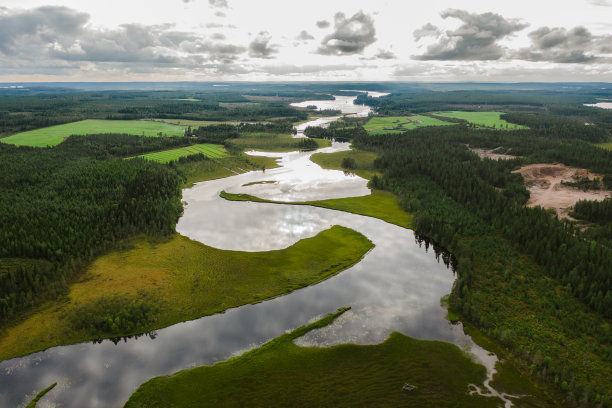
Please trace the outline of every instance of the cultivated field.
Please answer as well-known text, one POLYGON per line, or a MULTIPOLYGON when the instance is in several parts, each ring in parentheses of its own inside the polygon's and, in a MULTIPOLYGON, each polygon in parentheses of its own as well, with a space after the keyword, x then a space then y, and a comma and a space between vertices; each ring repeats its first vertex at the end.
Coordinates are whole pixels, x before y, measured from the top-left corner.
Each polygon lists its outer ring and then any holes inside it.
POLYGON ((166 136, 183 136, 185 126, 178 126, 170 124, 150 121, 132 120, 127 121, 113 120, 85 120, 81 121, 18 133, 5 138, 0 139, 1 142, 10 144, 39 147, 54 146, 58 144, 71 135, 104 134, 116 133, 117 134, 127 134, 154 137, 161 135, 166 136))
POLYGON ((413 115, 415 116, 403 117, 375 117, 369 120, 363 127, 371 134, 380 134, 401 133, 414 128, 429 126, 443 126, 452 125, 455 123, 445 122, 431 117, 420 115, 413 115))
POLYGON ((180 159, 178 158, 198 154, 202 154, 210 158, 219 158, 224 157, 228 154, 222 145, 214 144, 197 144, 191 146, 151 153, 135 156, 149 160, 155 161, 161 163, 167 163, 180 159))
POLYGON ((445 112, 435 112, 434 114, 438 116, 458 119, 462 119, 479 127, 502 129, 526 129, 527 127, 520 125, 510 123, 500 118, 503 112, 476 112, 454 111, 449 111, 445 112))

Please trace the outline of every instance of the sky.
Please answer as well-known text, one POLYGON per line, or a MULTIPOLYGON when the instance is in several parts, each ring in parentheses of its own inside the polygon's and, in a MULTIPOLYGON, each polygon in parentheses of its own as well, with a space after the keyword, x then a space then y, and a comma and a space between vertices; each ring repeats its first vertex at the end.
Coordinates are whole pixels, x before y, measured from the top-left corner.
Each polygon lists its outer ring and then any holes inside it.
POLYGON ((556 81, 591 81, 612 82, 612 0, 515 0, 500 2, 477 0, 433 0, 416 2, 407 0, 310 0, 306 1, 238 0, 111 0, 95 1, 69 0, 1 0, 0 5, 0 82, 93 81, 478 81, 505 82, 556 81))

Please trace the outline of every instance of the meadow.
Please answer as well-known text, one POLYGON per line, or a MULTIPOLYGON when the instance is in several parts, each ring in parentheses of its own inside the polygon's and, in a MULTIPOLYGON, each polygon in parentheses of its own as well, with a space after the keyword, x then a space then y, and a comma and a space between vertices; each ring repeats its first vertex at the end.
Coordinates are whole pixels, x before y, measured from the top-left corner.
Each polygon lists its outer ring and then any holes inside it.
POLYGON ((395 332, 383 343, 374 345, 343 344, 330 347, 299 347, 292 342, 309 331, 329 324, 347 309, 342 309, 310 325, 296 329, 242 355, 214 365, 185 370, 171 376, 156 377, 140 386, 126 403, 125 408, 150 407, 260 407, 282 406, 301 407, 385 407, 396 406, 441 407, 497 407, 500 399, 471 395, 467 392, 469 384, 482 384, 486 376, 484 367, 477 364, 457 346, 445 342, 417 340, 395 332), (402 390, 406 383, 416 388, 411 391, 402 390))
POLYGON ((439 119, 421 115, 412 115, 414 116, 400 117, 374 117, 367 122, 364 127, 369 134, 383 134, 402 133, 408 130, 414 129, 418 127, 437 126, 443 126, 454 125, 454 123, 446 122, 439 119))
POLYGON ((443 112, 435 112, 435 116, 446 117, 456 119, 461 119, 482 128, 506 129, 510 130, 523 129, 527 129, 526 126, 510 123, 500 118, 503 112, 476 112, 454 111, 445 111, 443 112))
POLYGON ((109 338, 151 331, 177 323, 224 311, 229 308, 262 301, 326 279, 355 264, 372 248, 373 244, 362 234, 342 226, 334 226, 310 238, 304 239, 285 249, 265 252, 244 252, 215 249, 175 233, 168 238, 139 237, 127 242, 123 250, 117 250, 97 258, 76 282, 70 283, 66 297, 45 303, 20 318, 17 323, 0 331, 0 361, 62 344, 68 344, 101 338, 109 338), (94 320, 108 312, 108 308, 97 308, 100 304, 121 306, 125 302, 152 307, 149 318, 139 322, 139 329, 132 332, 106 332, 75 325, 75 317, 80 318, 85 310, 94 320))
POLYGON ((222 145, 214 144, 197 144, 190 146, 174 149, 134 156, 137 157, 162 163, 168 163, 172 161, 176 161, 180 158, 198 154, 202 154, 209 158, 221 158, 227 156, 227 152, 222 145))
POLYGON ((102 134, 127 134, 143 136, 156 137, 160 135, 167 136, 182 136, 184 133, 184 127, 158 122, 138 120, 88 120, 81 121, 37 129, 19 133, 0 139, 0 142, 18 145, 38 147, 55 146, 71 135, 102 134))
POLYGON ((244 133, 238 138, 229 140, 230 143, 240 148, 247 150, 257 150, 273 152, 286 152, 300 150, 300 144, 301 144, 308 140, 316 141, 317 148, 327 147, 331 145, 330 140, 320 139, 315 139, 293 138, 291 134, 285 134, 262 132, 253 132, 251 133, 244 133))

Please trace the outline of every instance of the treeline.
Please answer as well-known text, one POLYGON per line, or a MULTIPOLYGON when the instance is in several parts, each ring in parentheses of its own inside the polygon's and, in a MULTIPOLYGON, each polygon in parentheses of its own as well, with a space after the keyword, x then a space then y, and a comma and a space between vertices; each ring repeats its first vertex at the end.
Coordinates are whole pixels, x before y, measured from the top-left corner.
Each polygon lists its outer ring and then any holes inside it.
POLYGON ((572 212, 572 216, 592 222, 600 224, 604 224, 612 222, 612 198, 608 198, 602 201, 581 200, 576 203, 572 212))
POLYGON ((351 140, 355 137, 359 135, 367 134, 364 128, 360 126, 354 127, 345 127, 341 128, 335 127, 329 127, 325 128, 321 127, 312 127, 308 126, 304 131, 304 135, 310 138, 319 138, 341 140, 351 140))
POLYGON ((215 125, 204 126, 193 129, 189 128, 186 132, 186 134, 194 135, 198 138, 203 142, 216 143, 222 143, 228 139, 238 138, 240 134, 238 131, 236 126, 227 124, 221 124, 215 125))
POLYGON ((143 232, 156 235, 172 233, 182 211, 180 186, 182 180, 179 174, 170 167, 139 159, 129 160, 113 159, 114 136, 105 135, 97 137, 72 137, 55 148, 29 148, 0 144, 0 264, 8 265, 0 275, 0 320, 8 318, 18 311, 63 290, 72 274, 96 256, 117 245, 121 240, 143 232))
POLYGON ((255 132, 274 133, 291 133, 293 129, 293 122, 284 120, 286 121, 277 121, 258 123, 241 123, 235 127, 240 132, 251 133, 255 132))
POLYGON ((607 141, 611 134, 609 129, 593 124, 586 124, 584 119, 581 120, 547 115, 512 113, 506 113, 500 117, 509 122, 526 126, 532 129, 536 129, 539 136, 561 138, 581 139, 593 143, 598 143, 607 141))

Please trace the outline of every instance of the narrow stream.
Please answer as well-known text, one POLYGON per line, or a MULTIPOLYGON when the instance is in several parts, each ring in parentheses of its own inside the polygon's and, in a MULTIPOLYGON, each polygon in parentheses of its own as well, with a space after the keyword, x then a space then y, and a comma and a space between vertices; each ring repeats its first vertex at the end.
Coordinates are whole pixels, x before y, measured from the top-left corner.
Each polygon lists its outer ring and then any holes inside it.
MULTIPOLYGON (((341 343, 373 344, 384 341, 393 330, 416 338, 441 340, 453 343, 469 351, 493 373, 496 357, 478 346, 464 333, 461 325, 452 325, 445 318, 446 311, 440 306, 440 298, 450 292, 455 275, 447 265, 449 256, 417 238, 412 231, 373 218, 315 207, 226 201, 219 197, 220 191, 243 192, 280 201, 297 201, 368 195, 365 179, 338 171, 324 170, 309 160, 312 152, 257 153, 279 158, 282 168, 252 172, 223 179, 199 183, 182 193, 187 204, 177 227, 179 233, 217 248, 248 251, 261 251, 284 248, 335 225, 347 226, 367 236, 376 245, 359 263, 326 281, 258 304, 239 307, 222 313, 175 325, 148 335, 117 342, 86 343, 59 347, 0 363, 0 407, 23 406, 39 391, 54 382, 59 384, 38 403, 38 407, 121 407, 139 385, 152 377, 223 360, 258 346, 271 339, 344 306, 353 307, 329 326, 310 332, 296 343, 322 346, 341 343), (265 184, 250 184, 262 181, 271 181, 265 184)), ((347 143, 333 143, 332 147, 319 150, 330 153, 350 148, 347 143)), ((486 393, 497 394, 486 383, 486 393)), ((508 407, 509 400, 501 395, 508 407)))

